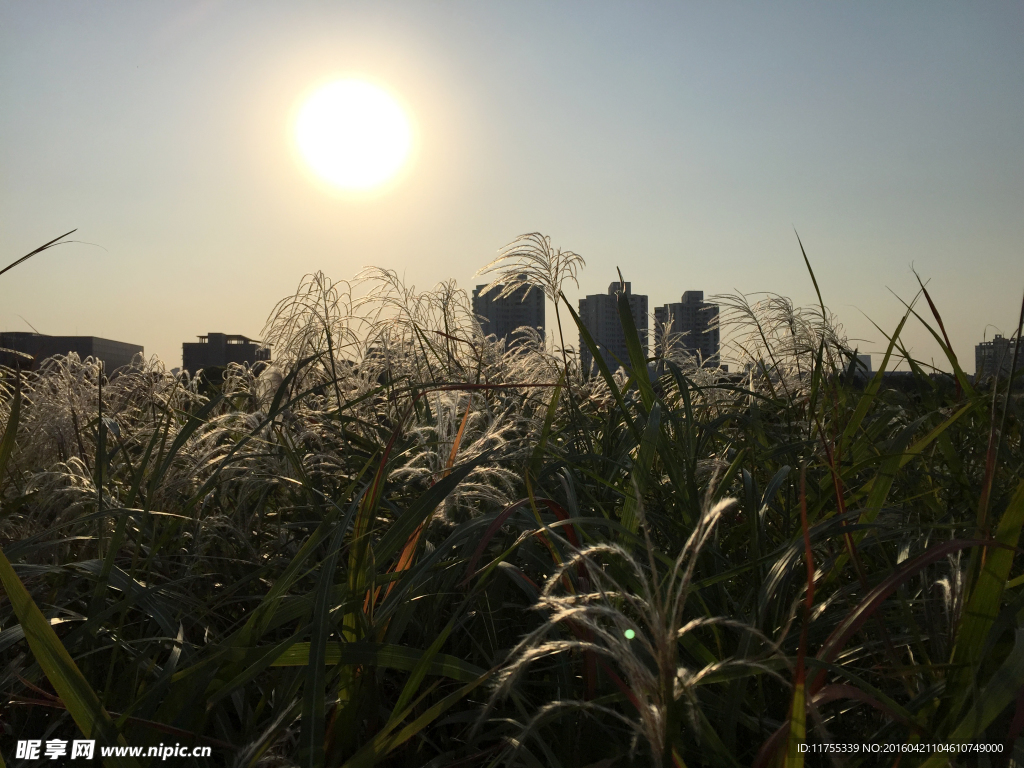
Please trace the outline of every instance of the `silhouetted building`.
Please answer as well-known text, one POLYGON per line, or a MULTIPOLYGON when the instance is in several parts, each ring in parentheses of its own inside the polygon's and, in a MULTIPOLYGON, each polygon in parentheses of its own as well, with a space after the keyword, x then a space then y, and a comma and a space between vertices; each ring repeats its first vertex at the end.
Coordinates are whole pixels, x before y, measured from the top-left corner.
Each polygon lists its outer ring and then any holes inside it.
POLYGON ((119 368, 130 365, 135 356, 144 354, 144 348, 138 345, 90 336, 53 336, 27 332, 0 332, 0 348, 14 350, 31 356, 31 360, 8 352, 0 351, 0 364, 7 367, 36 370, 42 361, 50 357, 66 355, 75 352, 81 360, 92 357, 102 362, 105 374, 111 374, 119 368))
MULTIPOLYGON (((629 366, 629 355, 618 310, 618 298, 621 292, 626 295, 633 321, 636 327, 644 357, 648 355, 648 296, 631 293, 631 282, 617 282, 610 283, 607 294, 589 295, 579 301, 579 317, 590 334, 609 369, 614 371, 621 365, 629 366)), ((594 361, 590 351, 581 337, 580 342, 580 362, 582 370, 587 374, 592 371, 594 361)))
POLYGON ((719 308, 717 304, 705 302, 703 291, 687 291, 682 294, 681 303, 669 303, 655 309, 657 341, 656 351, 659 356, 665 356, 670 350, 665 348, 666 340, 670 346, 674 346, 694 356, 705 366, 718 366, 720 362, 720 343, 718 322, 719 308))
POLYGON ((868 374, 872 373, 872 362, 870 354, 862 354, 858 353, 856 356, 858 363, 858 367, 862 366, 863 371, 868 374))
POLYGON ((498 284, 484 294, 485 285, 479 285, 473 290, 472 303, 473 311, 479 318, 484 336, 494 334, 498 339, 512 340, 513 333, 518 329, 525 326, 539 330, 543 336, 545 325, 545 294, 539 287, 526 285, 519 288, 506 297, 497 298, 505 286, 498 284))
POLYGON ((223 367, 231 363, 247 364, 254 366, 260 362, 270 361, 270 350, 258 341, 244 336, 219 333, 209 333, 199 337, 199 342, 183 343, 183 368, 192 374, 204 369, 223 367))
MULTIPOLYGON (((1010 372, 1014 350, 1014 341, 996 333, 991 341, 983 342, 975 346, 975 381, 979 382, 991 378, 998 372, 1001 378, 1007 377, 1010 372)), ((1018 359, 1018 368, 1020 368, 1024 360, 1018 359)))

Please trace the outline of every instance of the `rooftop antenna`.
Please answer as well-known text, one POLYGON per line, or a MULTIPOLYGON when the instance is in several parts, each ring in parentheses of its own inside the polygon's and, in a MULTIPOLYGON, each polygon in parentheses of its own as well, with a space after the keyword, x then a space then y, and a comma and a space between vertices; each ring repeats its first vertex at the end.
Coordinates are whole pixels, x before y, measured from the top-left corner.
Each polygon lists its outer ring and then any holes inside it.
POLYGON ((19 314, 20 315, 16 315, 21 319, 38 335, 42 335, 28 320, 19 314))

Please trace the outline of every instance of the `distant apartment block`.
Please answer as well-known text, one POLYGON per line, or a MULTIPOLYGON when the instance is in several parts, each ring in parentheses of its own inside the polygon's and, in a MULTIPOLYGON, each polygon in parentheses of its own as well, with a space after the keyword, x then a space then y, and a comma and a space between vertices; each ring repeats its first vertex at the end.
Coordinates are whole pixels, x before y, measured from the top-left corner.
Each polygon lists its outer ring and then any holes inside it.
POLYGON ((869 374, 872 373, 872 359, 870 354, 862 354, 858 353, 856 356, 859 365, 863 367, 863 371, 869 374))
POLYGON ((655 309, 655 316, 657 339, 656 352, 660 355, 665 355, 669 350, 665 348, 666 341, 698 359, 703 366, 718 366, 720 361, 719 305, 705 302, 703 291, 685 291, 679 303, 669 303, 655 309))
MULTIPOLYGON (((975 348, 975 380, 979 381, 992 378, 998 371, 1000 377, 1004 378, 1009 375, 1014 351, 1014 341, 997 333, 992 340, 978 344, 975 348)), ((1024 360, 1018 359, 1018 368, 1022 367, 1024 360)), ((1018 354, 1024 357, 1024 350, 1018 354)))
MULTIPOLYGON (((644 357, 648 355, 648 296, 631 293, 631 282, 617 282, 610 283, 607 294, 589 295, 579 301, 579 317, 596 344, 603 359, 610 369, 614 371, 621 365, 629 365, 629 356, 618 311, 618 299, 621 292, 626 295, 633 321, 637 329, 644 357)), ((590 350, 580 337, 580 362, 582 370, 586 373, 592 372, 594 362, 590 350)))
POLYGON ((244 336, 219 333, 210 333, 198 337, 201 341, 183 343, 183 368, 192 374, 200 370, 227 366, 230 363, 248 364, 252 366, 259 362, 266 362, 270 360, 270 350, 262 346, 261 342, 244 336))
POLYGON ((31 356, 31 360, 9 352, 0 351, 0 364, 7 367, 36 370, 42 361, 48 358, 76 353, 81 360, 92 357, 102 362, 105 373, 110 374, 120 368, 130 365, 135 356, 144 354, 144 348, 138 345, 90 336, 53 336, 27 332, 2 332, 0 336, 0 348, 20 352, 31 356))
POLYGON ((543 291, 535 286, 523 286, 506 297, 496 298, 505 286, 498 284, 484 294, 485 285, 479 285, 473 290, 472 303, 473 311, 480 320, 482 330, 485 336, 493 334, 499 339, 512 340, 513 333, 519 328, 526 327, 537 329, 543 335, 545 327, 545 296, 543 291))

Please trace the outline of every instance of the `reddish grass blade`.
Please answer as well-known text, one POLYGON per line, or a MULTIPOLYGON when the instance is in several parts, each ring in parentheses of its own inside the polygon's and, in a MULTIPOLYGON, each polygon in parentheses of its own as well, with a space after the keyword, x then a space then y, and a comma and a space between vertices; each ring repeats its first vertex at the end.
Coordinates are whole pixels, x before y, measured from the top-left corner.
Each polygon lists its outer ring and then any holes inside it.
MULTIPOLYGON (((936 545, 906 564, 881 582, 850 612, 828 638, 817 655, 817 659, 833 663, 847 641, 852 637, 898 587, 925 567, 958 551, 974 546, 992 544, 984 540, 970 540, 956 539, 936 545)), ((812 697, 824 686, 826 674, 825 670, 819 670, 812 675, 808 690, 812 697)))
MULTIPOLYGON (((526 498, 513 503, 504 509, 494 520, 483 535, 467 566, 466 575, 463 582, 465 586, 476 572, 477 565, 491 539, 514 512, 530 503, 530 499, 526 498)), ((541 497, 534 497, 533 501, 545 505, 562 521, 569 520, 570 515, 562 506, 552 499, 541 497)), ((579 547, 580 543, 574 527, 570 525, 565 528, 567 537, 573 546, 579 547)))

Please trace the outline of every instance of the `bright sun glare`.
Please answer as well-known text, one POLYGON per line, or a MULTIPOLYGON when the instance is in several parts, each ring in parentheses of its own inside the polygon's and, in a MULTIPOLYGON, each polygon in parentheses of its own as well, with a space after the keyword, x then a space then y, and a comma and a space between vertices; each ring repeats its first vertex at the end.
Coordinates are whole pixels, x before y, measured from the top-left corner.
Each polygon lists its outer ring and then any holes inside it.
POLYGON ((295 123, 295 137, 300 153, 314 172, 335 186, 347 190, 365 190, 378 186, 393 177, 402 167, 409 155, 412 143, 412 133, 408 118, 398 103, 385 90, 364 81, 348 79, 329 83, 316 90, 301 107, 295 123))

